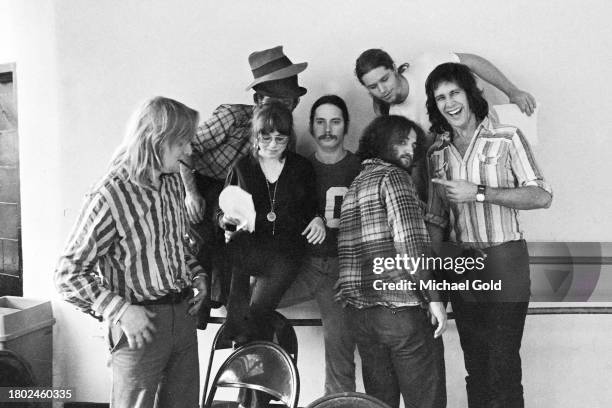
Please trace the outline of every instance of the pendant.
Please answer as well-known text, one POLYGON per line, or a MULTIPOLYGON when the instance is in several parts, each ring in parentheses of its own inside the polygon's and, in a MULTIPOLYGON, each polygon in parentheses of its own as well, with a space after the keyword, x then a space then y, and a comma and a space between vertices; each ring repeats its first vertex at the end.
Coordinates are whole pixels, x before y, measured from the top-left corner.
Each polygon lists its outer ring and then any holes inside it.
POLYGON ((276 219, 276 215, 274 211, 270 211, 267 215, 267 220, 270 222, 274 222, 276 219))

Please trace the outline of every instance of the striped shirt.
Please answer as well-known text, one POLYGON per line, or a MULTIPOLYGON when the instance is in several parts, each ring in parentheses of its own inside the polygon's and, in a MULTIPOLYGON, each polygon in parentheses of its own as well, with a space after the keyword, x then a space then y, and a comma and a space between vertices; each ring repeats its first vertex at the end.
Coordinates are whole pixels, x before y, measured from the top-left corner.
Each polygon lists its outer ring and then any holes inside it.
MULTIPOLYGON (((545 181, 526 139, 519 129, 513 126, 497 124, 490 115, 481 122, 463 158, 451 142, 449 133, 440 134, 428 152, 429 176, 450 180, 461 179, 490 187, 513 188, 528 186, 537 186, 552 194, 552 190, 545 181)), ((518 221, 518 210, 486 202, 450 203, 446 200, 444 186, 430 184, 430 188, 426 221, 444 228, 450 223, 452 230, 451 240, 482 248, 524 238, 518 221)))
POLYGON ((228 104, 222 104, 214 111, 211 117, 198 127, 195 138, 192 143, 194 166, 200 174, 220 180, 225 180, 229 170, 235 163, 239 159, 247 154, 251 148, 251 121, 254 107, 250 105, 228 104))
POLYGON ((336 298, 342 302, 358 308, 364 308, 379 305, 390 307, 408 306, 420 304, 420 293, 409 290, 375 290, 374 281, 394 282, 428 279, 432 276, 428 270, 423 269, 411 275, 410 270, 402 267, 387 269, 380 274, 374 273, 375 258, 396 258, 396 255, 414 257, 421 257, 428 254, 430 242, 423 217, 424 209, 423 203, 419 199, 409 174, 400 168, 379 159, 367 159, 362 164, 362 169, 351 185, 343 200, 338 240, 339 262, 339 279, 336 286, 338 291, 336 298))
POLYGON ((179 288, 181 282, 189 282, 194 275, 204 272, 183 242, 187 227, 184 205, 184 193, 180 176, 176 174, 162 176, 159 190, 140 186, 132 182, 123 174, 106 176, 87 196, 79 217, 73 229, 54 276, 56 287, 66 300, 86 312, 93 312, 115 322, 131 302, 157 299, 179 288))

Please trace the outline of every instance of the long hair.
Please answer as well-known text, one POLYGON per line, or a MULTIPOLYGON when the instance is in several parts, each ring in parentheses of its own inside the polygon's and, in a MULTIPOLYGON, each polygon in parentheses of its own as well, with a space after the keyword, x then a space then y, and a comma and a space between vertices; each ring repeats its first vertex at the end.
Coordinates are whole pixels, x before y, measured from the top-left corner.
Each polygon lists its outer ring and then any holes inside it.
POLYGON ((258 151, 258 136, 269 134, 275 131, 281 134, 290 137, 285 149, 282 153, 281 158, 286 157, 289 147, 295 143, 295 135, 293 129, 293 118, 291 110, 285 105, 278 101, 271 101, 256 108, 253 115, 252 122, 252 144, 253 148, 252 153, 254 157, 257 157, 258 151))
POLYGON ((434 92, 442 82, 450 82, 454 83, 466 92, 469 108, 475 115, 478 121, 482 121, 488 113, 488 103, 482 95, 482 91, 477 86, 476 80, 473 74, 467 66, 459 63, 445 63, 436 67, 429 75, 425 84, 427 99, 426 104, 427 110, 431 124, 430 130, 435 133, 452 132, 452 128, 440 112, 435 101, 434 92))
POLYGON ((315 101, 311 108, 309 122, 309 128, 312 135, 313 131, 314 117, 318 107, 325 104, 330 104, 337 107, 341 112, 343 117, 344 123, 344 127, 345 133, 347 133, 349 124, 349 114, 347 106, 344 100, 340 96, 329 94, 331 95, 325 95, 321 97, 315 101))
POLYGON ((112 173, 126 172, 130 180, 142 186, 151 187, 155 182, 154 175, 163 169, 163 149, 167 146, 172 146, 184 141, 190 141, 195 133, 199 116, 198 112, 175 100, 159 96, 145 101, 132 115, 129 121, 122 144, 116 150, 110 163, 109 170, 112 173))
POLYGON ((362 76, 374 69, 381 67, 391 70, 394 70, 395 66, 394 61, 388 53, 381 49, 368 49, 361 54, 357 59, 355 65, 355 74, 361 84, 363 85, 362 76))
MULTIPOLYGON (((410 64, 408 63, 403 63, 395 69, 395 63, 388 53, 381 49, 368 49, 361 54, 357 59, 355 65, 355 74, 362 85, 364 85, 362 78, 363 76, 372 70, 381 67, 393 71, 395 75, 400 75, 409 68, 410 64)), ((391 106, 383 100, 378 99, 372 96, 372 100, 374 108, 380 115, 388 115, 391 106)))
POLYGON ((407 138, 411 131, 415 131, 417 138, 413 162, 423 157, 425 153, 424 148, 425 134, 421 127, 414 122, 402 116, 394 115, 376 117, 364 130, 360 139, 357 154, 362 161, 371 158, 377 158, 389 161, 392 150, 392 142, 403 138, 407 138))

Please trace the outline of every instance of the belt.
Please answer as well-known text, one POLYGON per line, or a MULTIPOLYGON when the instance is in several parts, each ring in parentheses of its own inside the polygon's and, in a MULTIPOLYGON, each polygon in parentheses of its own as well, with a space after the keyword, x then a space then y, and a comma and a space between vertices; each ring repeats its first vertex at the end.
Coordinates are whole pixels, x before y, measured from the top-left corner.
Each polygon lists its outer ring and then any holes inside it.
POLYGON ((132 304, 141 306, 158 305, 176 304, 180 303, 184 300, 189 298, 193 296, 193 291, 190 287, 180 292, 176 291, 173 291, 160 298, 151 300, 145 300, 138 302, 132 302, 132 304))

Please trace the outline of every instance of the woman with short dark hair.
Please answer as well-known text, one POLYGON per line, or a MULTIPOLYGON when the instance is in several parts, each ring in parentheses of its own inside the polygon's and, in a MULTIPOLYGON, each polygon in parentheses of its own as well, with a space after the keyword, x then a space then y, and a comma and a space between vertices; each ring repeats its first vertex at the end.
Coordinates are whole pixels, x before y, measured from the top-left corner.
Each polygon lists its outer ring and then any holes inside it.
MULTIPOLYGON (((228 174, 226 185, 236 185, 251 194, 256 212, 255 229, 253 233, 238 231, 232 234, 228 246, 232 259, 232 281, 227 307, 228 311, 227 332, 228 336, 239 342, 255 340, 271 340, 273 335, 269 315, 277 306, 282 296, 296 276, 307 242, 315 244, 323 242, 325 235, 325 226, 323 220, 318 214, 315 186, 315 175, 312 166, 307 159, 287 149, 294 137, 292 113, 286 106, 278 102, 270 102, 255 110, 252 122, 253 136, 253 154, 240 159, 228 174), (249 276, 255 276, 256 280, 249 300, 249 276)), ((219 224, 227 230, 229 225, 238 225, 238 220, 219 212, 219 224)))

